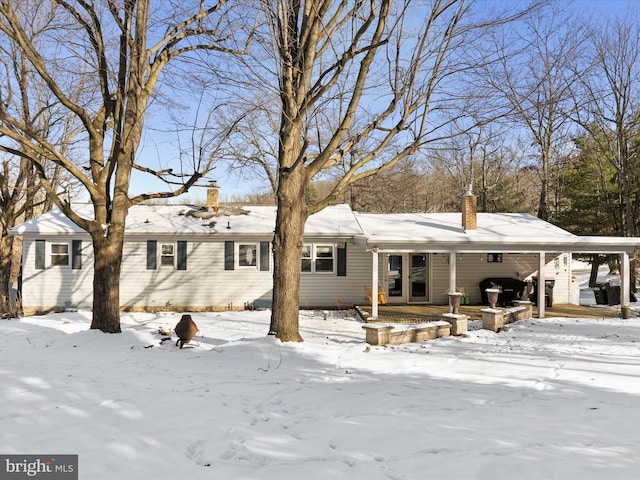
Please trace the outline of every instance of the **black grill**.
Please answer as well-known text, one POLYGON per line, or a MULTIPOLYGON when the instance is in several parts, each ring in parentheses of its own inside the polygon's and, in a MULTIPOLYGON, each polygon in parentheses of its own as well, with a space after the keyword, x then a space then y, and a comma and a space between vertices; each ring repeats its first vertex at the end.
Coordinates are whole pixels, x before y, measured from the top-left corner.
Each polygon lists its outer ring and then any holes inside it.
POLYGON ((501 292, 498 297, 497 305, 502 306, 513 305, 513 301, 521 298, 524 290, 525 284, 524 282, 518 279, 507 277, 493 277, 482 280, 479 285, 481 293, 482 303, 484 305, 489 305, 486 290, 488 288, 499 288, 501 292))

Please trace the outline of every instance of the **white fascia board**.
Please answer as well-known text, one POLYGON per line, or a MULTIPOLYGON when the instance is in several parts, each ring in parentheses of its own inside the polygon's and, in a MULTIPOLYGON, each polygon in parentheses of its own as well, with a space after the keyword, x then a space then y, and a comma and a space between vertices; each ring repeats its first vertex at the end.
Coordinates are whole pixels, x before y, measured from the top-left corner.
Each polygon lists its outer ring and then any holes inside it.
POLYGON ((405 240, 380 240, 363 235, 354 236, 354 242, 372 250, 402 252, 428 251, 433 252, 477 252, 498 251, 506 253, 541 252, 552 252, 565 251, 591 253, 632 253, 640 244, 640 238, 631 237, 598 237, 594 236, 559 238, 511 238, 507 237, 483 238, 476 238, 453 242, 441 239, 430 239, 426 238, 409 241, 405 240))

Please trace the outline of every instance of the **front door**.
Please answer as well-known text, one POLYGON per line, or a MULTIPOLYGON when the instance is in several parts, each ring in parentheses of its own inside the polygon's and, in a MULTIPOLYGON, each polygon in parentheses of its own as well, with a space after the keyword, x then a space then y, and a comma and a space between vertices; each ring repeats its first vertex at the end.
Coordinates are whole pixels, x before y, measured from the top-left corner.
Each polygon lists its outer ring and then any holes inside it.
POLYGON ((406 301, 405 295, 407 282, 407 273, 406 271, 407 255, 388 255, 387 288, 387 294, 389 303, 405 303, 406 301))
POLYGON ((428 254, 399 254, 397 255, 388 255, 387 286, 387 294, 389 303, 406 303, 410 302, 423 303, 429 301, 428 275, 429 270, 428 259, 428 254))
POLYGON ((415 302, 417 303, 429 301, 428 276, 429 267, 428 262, 428 254, 424 253, 419 254, 409 254, 410 272, 409 283, 410 287, 409 296, 409 302, 415 302))

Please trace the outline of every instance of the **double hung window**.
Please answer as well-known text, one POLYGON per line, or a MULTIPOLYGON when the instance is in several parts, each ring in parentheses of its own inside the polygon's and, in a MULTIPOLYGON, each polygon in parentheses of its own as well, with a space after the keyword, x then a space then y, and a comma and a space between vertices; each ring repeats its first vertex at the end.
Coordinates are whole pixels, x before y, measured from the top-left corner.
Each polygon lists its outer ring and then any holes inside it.
POLYGON ((69 243, 52 243, 50 251, 50 265, 55 266, 69 266, 69 243))
POLYGON ((305 244, 302 249, 301 270, 302 272, 311 273, 333 273, 335 270, 335 246, 331 244, 305 244))

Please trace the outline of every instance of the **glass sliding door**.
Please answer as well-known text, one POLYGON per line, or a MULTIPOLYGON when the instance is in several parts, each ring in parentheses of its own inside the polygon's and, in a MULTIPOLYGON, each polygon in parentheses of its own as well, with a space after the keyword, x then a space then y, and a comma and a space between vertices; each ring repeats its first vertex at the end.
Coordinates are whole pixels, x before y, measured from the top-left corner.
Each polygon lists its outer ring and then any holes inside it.
POLYGON ((404 255, 389 255, 388 258, 388 296, 390 301, 394 299, 399 300, 403 299, 404 293, 403 285, 406 284, 403 276, 406 275, 403 268, 404 262, 404 255))
POLYGON ((418 254, 409 254, 410 270, 410 277, 409 282, 410 286, 409 297, 409 302, 429 302, 428 274, 429 270, 428 260, 429 256, 425 253, 418 254))
POLYGON ((387 295, 389 303, 401 304, 404 303, 422 303, 429 302, 429 254, 425 253, 418 254, 391 254, 387 255, 387 270, 385 279, 387 295))

